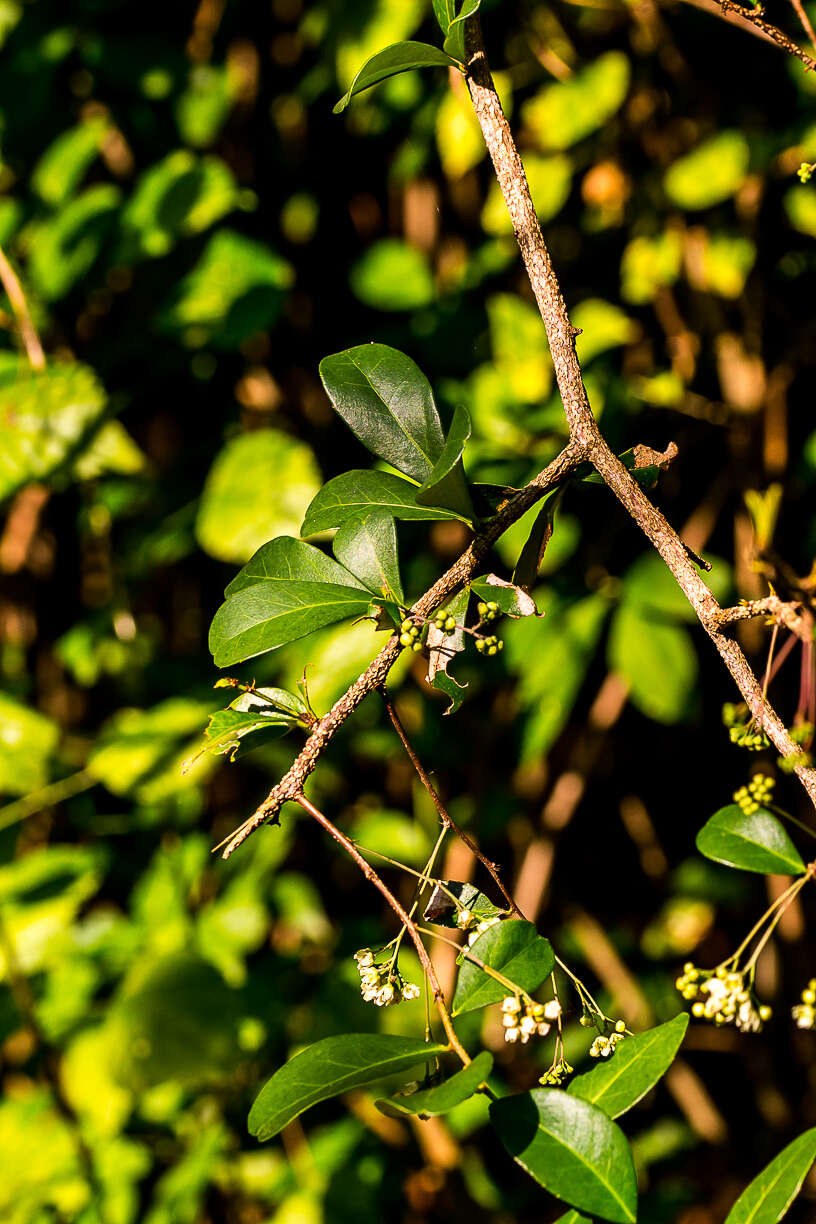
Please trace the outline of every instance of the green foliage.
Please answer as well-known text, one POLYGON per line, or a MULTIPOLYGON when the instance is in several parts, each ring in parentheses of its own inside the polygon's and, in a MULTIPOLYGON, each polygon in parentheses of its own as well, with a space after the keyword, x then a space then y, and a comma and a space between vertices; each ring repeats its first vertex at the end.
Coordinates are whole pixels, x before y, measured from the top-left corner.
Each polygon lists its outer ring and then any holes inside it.
POLYGON ((582 140, 604 124, 618 111, 628 92, 630 77, 629 62, 624 54, 610 50, 565 81, 546 86, 540 93, 522 108, 522 119, 533 131, 543 149, 566 149, 582 140))
POLYGON ((346 1091, 404 1071, 445 1051, 445 1046, 414 1039, 380 1034, 348 1034, 340 1037, 326 1038, 307 1048, 278 1070, 264 1086, 254 1103, 249 1116, 249 1132, 262 1141, 271 1138, 309 1107, 346 1091))
POLYGON ((470 1098, 487 1079, 492 1068, 494 1058, 486 1051, 481 1051, 469 1065, 442 1082, 431 1087, 410 1093, 397 1094, 388 1099, 380 1099, 375 1102, 378 1109, 387 1116, 399 1118, 409 1115, 419 1116, 423 1118, 447 1113, 458 1105, 470 1098))
POLYGON ((623 1134, 601 1109, 557 1089, 539 1089, 517 1096, 505 1097, 490 1104, 490 1118, 506 1149, 523 1168, 551 1193, 582 1210, 618 1224, 632 1224, 636 1218, 637 1190, 631 1152, 623 1134))
POLYGON ((611 1118, 617 1118, 638 1103, 666 1072, 680 1047, 688 1025, 688 1015, 680 1014, 664 1024, 630 1037, 620 1044, 610 1062, 600 1063, 590 1071, 573 1079, 567 1090, 569 1095, 578 1097, 600 1108, 611 1118))
POLYGON ((669 198, 684 209, 704 209, 721 202, 735 193, 744 181, 749 161, 749 147, 744 135, 735 131, 722 131, 704 142, 690 153, 674 162, 665 174, 664 186, 669 198))
MULTIPOLYGON (((506 920, 491 927, 478 937, 468 950, 485 966, 496 971, 528 992, 537 989, 553 970, 554 954, 549 941, 538 935, 534 924, 521 920, 506 920)), ((499 1001, 509 993, 507 986, 464 955, 452 1003, 452 1015, 457 1016, 499 1001)))
POLYGON ((389 78, 404 72, 425 67, 449 67, 452 63, 451 57, 433 46, 413 41, 406 41, 387 48, 371 57, 358 71, 347 92, 334 108, 334 113, 340 113, 346 108, 353 96, 389 78))
POLYGON ((712 860, 734 868, 761 873, 801 874, 805 869, 805 864, 781 823, 772 813, 763 808, 747 815, 738 804, 730 804, 715 813, 697 835, 696 844, 699 851, 712 860))
POLYGON ((816 1129, 811 1129, 799 1136, 782 1150, 751 1183, 740 1196, 726 1218, 725 1224, 776 1224, 782 1220, 801 1187, 816 1157, 816 1129))

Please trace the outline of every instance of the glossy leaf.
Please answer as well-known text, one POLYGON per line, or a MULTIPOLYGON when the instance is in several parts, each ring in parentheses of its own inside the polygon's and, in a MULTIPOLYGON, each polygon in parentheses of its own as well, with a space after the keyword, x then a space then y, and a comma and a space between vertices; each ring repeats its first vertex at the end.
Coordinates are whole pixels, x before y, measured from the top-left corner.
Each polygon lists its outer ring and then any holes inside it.
POLYGON ((616 1118, 634 1106, 659 1080, 671 1064, 681 1044, 688 1025, 688 1015, 683 1012, 664 1024, 627 1038, 617 1046, 614 1055, 608 1061, 600 1062, 590 1071, 573 1079, 567 1090, 569 1094, 585 1100, 601 1109, 611 1118, 616 1118))
POLYGON ((801 1187, 803 1182, 816 1158, 816 1128, 811 1128, 788 1145, 772 1160, 741 1194, 726 1218, 725 1224, 776 1224, 782 1220, 801 1187))
MULTIPOLYGON (((538 935, 535 925, 524 920, 511 919, 499 922, 480 935, 468 951, 487 966, 498 971, 521 989, 531 992, 537 989, 551 972, 554 964, 554 953, 548 940, 538 935)), ((509 993, 508 988, 464 956, 458 978, 452 1008, 452 1015, 456 1016, 499 1001, 509 993)))
POLYGON ((375 1101, 376 1107, 385 1115, 398 1118, 408 1115, 433 1116, 446 1113, 457 1105, 471 1097, 486 1080, 493 1066, 493 1056, 486 1051, 481 1051, 471 1063, 438 1085, 406 1095, 400 1095, 375 1101))
POLYGON ((501 1098, 490 1105, 490 1118, 506 1149, 523 1168, 551 1193, 576 1208, 617 1224, 633 1224, 636 1218, 637 1190, 631 1151, 622 1132, 599 1108, 557 1089, 539 1089, 528 1093, 501 1098))
POLYGON ((230 596, 217 611, 210 628, 209 644, 216 666, 226 667, 279 647, 335 622, 368 613, 371 595, 357 587, 307 581, 258 582, 230 596))
POLYGON ((748 816, 737 804, 730 804, 715 813, 697 835, 696 848, 709 859, 734 868, 761 873, 802 874, 805 869, 805 864, 782 824, 773 814, 762 808, 748 816))
POLYGON ((436 462, 443 454, 445 443, 442 427, 430 384, 412 358, 386 345, 369 343, 324 358, 320 364, 321 379, 336 411, 368 450, 411 478, 423 483, 431 476, 436 462))
POLYGON ((303 541, 287 536, 281 536, 269 541, 261 546, 225 589, 225 596, 229 597, 257 583, 303 581, 357 587, 362 591, 365 587, 351 573, 319 549, 303 541))
POLYGON ((333 550, 337 560, 371 591, 378 595, 389 595, 401 605, 405 603, 399 570, 395 521, 392 515, 382 509, 374 509, 360 517, 346 520, 333 540, 333 550))
POLYGON ((335 114, 341 113, 348 105, 353 96, 391 77, 410 70, 429 67, 449 67, 455 62, 441 50, 431 45, 414 41, 405 41, 388 47, 371 57, 358 72, 345 95, 336 104, 333 109, 335 114))
POLYGON ((450 428, 441 452, 430 474, 416 495, 417 503, 422 504, 449 506, 467 518, 472 518, 474 511, 468 492, 461 459, 466 443, 470 437, 472 428, 470 416, 466 408, 460 405, 456 408, 450 428))
POLYGON ((553 533, 554 518, 556 510, 560 502, 560 497, 556 494, 547 498, 536 516, 533 526, 517 560, 513 573, 513 582, 523 590, 528 591, 536 584, 543 557, 553 533))
POLYGON ((352 470, 332 479, 321 489, 307 509, 301 532, 305 537, 340 527, 350 519, 355 519, 373 509, 384 510, 399 520, 436 520, 463 519, 460 515, 441 507, 419 506, 416 501, 417 486, 398 476, 380 471, 352 470))
POLYGON ((447 1047, 415 1039, 379 1034, 347 1034, 323 1039, 310 1046, 281 1067, 266 1083, 252 1106, 248 1121, 249 1131, 261 1141, 271 1138, 312 1105, 391 1074, 398 1074, 445 1051, 447 1047))

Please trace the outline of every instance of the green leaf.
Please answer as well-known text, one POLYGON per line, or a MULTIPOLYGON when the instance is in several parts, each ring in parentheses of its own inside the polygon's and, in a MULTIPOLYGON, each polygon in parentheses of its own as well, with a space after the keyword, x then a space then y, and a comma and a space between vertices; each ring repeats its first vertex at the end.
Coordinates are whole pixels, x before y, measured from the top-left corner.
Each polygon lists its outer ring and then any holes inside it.
POLYGON ((463 908, 467 908, 479 920, 497 916, 502 912, 490 899, 471 883, 447 880, 442 882, 444 889, 438 885, 433 890, 423 913, 424 919, 435 924, 453 928, 457 927, 456 916, 459 910, 452 900, 450 894, 457 898, 463 908))
POLYGON ((60 732, 57 724, 37 711, 15 701, 12 697, 0 692, 0 794, 21 795, 44 786, 48 780, 48 764, 60 738, 60 732))
POLYGON ((535 585, 544 554, 552 536, 555 512, 561 502, 557 493, 547 498, 536 516, 528 537, 518 557, 513 573, 513 583, 527 592, 535 585))
POLYGON ((474 579, 470 588, 480 601, 497 603, 502 613, 514 618, 536 615, 537 611, 535 603, 529 594, 513 583, 509 583, 491 574, 474 579))
POLYGON ((434 13, 443 35, 447 35, 451 23, 455 16, 455 0, 433 0, 433 7, 434 13))
POLYGON ((443 520, 458 519, 466 522, 458 513, 438 507, 419 506, 416 501, 417 486, 409 481, 390 473, 362 470, 351 470, 329 481, 317 494, 308 508, 301 530, 303 536, 315 535, 341 526, 350 519, 355 519, 373 509, 382 509, 398 520, 443 520))
POLYGON ((98 423, 106 405, 106 395, 92 371, 84 365, 54 362, 42 371, 21 371, 19 377, 4 379, 0 373, 0 499, 6 498, 31 480, 46 480, 81 447, 98 423))
POLYGON ((731 804, 716 812, 697 835, 696 846, 701 853, 712 860, 734 868, 761 873, 802 874, 805 870, 805 864, 780 821, 763 807, 749 816, 736 804, 731 804))
POLYGON ((480 6, 481 0, 463 0, 459 13, 450 21, 443 45, 444 51, 463 64, 466 60, 464 41, 464 23, 466 19, 476 13, 480 6))
POLYGON ((599 1108, 557 1089, 539 1089, 528 1093, 505 1097, 490 1104, 490 1118, 506 1149, 523 1168, 551 1193, 571 1205, 616 1224, 633 1224, 636 1218, 637 1190, 631 1151, 622 1132, 599 1108))
MULTIPOLYGON (((467 951, 487 966, 498 971, 520 988, 529 992, 536 990, 551 972, 554 964, 554 953, 548 940, 538 935, 535 925, 524 920, 508 919, 495 924, 482 934, 467 951)), ((508 994, 508 988, 484 971, 465 956, 459 974, 453 1001, 452 1015, 457 1016, 499 1001, 508 994)))
POLYGON ((445 670, 440 669, 435 673, 432 683, 433 687, 443 693, 450 700, 447 709, 443 711, 443 715, 450 715, 456 712, 461 706, 464 700, 464 694, 468 687, 467 683, 462 684, 445 670))
POLYGON ((211 238, 192 271, 179 282, 155 319, 155 326, 164 333, 181 337, 191 348, 209 344, 220 349, 234 349, 250 336, 271 326, 278 318, 294 279, 293 267, 269 247, 227 228, 221 228, 211 238))
POLYGON ((748 1186, 735 1203, 725 1220, 725 1224, 779 1224, 799 1191, 806 1176, 816 1158, 816 1128, 811 1128, 785 1147, 748 1186))
POLYGON ((375 1100, 375 1106, 386 1116, 400 1118, 409 1115, 432 1116, 446 1113, 457 1105, 473 1096, 481 1084, 485 1083, 493 1065, 493 1056, 486 1051, 481 1051, 469 1065, 438 1085, 406 1095, 397 1095, 387 1099, 375 1100))
POLYGON ((465 446, 471 435, 472 427, 470 416, 466 407, 459 405, 455 410, 451 425, 442 450, 431 472, 416 495, 418 504, 449 505, 465 516, 473 517, 473 507, 468 493, 461 459, 465 446))
POLYGON ((683 209, 703 209, 719 203, 733 195, 743 183, 749 167, 750 151, 748 141, 740 131, 732 130, 720 132, 671 165, 664 176, 664 187, 669 198, 683 209))
POLYGON ((648 717, 663 723, 672 724, 680 721, 686 716, 697 679, 698 670, 697 657, 693 642, 686 627, 650 618, 634 604, 624 602, 615 613, 608 643, 608 664, 628 682, 632 702, 648 717))
MULTIPOLYGON (((623 600, 647 616, 696 623, 697 619, 694 610, 661 558, 651 551, 641 555, 626 571, 622 579, 623 600)), ((710 587, 718 601, 723 602, 730 594, 732 587, 732 572, 727 562, 719 557, 709 557, 712 567, 705 575, 706 584, 710 587)))
POLYGON ((431 305, 435 295, 434 279, 429 260, 425 252, 407 241, 396 238, 385 238, 374 242, 351 268, 349 276, 351 288, 358 299, 375 310, 384 311, 408 311, 431 305))
POLYGON ((592 63, 576 72, 565 81, 548 85, 543 89, 522 108, 523 123, 533 131, 543 149, 566 149, 607 123, 624 102, 628 91, 630 78, 630 63, 628 57, 620 51, 609 51, 599 57, 592 63))
POLYGON ((659 1080, 671 1064, 681 1044, 690 1018, 683 1012, 666 1023, 626 1039, 617 1046, 614 1056, 607 1062, 600 1063, 590 1071, 573 1079, 567 1090, 570 1095, 578 1097, 600 1108, 611 1118, 616 1118, 634 1106, 659 1080))
POLYGON ((372 597, 347 571, 302 541, 289 541, 284 537, 262 547, 226 590, 227 598, 216 613, 210 628, 209 643, 216 666, 224 667, 276 648, 339 620, 367 614, 372 597), (301 557, 305 562, 305 569, 298 571, 293 567, 301 557), (306 573, 307 577, 292 578, 293 572, 306 573), (317 573, 331 576, 312 581, 317 573))
POLYGON ((271 1138, 309 1107, 353 1088, 373 1082, 385 1076, 402 1072, 445 1051, 447 1047, 415 1039, 379 1034, 347 1034, 322 1039, 297 1055, 278 1070, 264 1086, 253 1104, 248 1120, 249 1132, 261 1141, 271 1138))
MULTIPOLYGON (((197 515, 195 529, 198 542, 209 555, 223 561, 244 562, 270 537, 298 533, 303 514, 320 488, 321 478, 313 452, 307 444, 275 429, 261 429, 238 435, 230 440, 218 454, 207 476, 197 515)), ((293 572, 292 577, 305 576, 293 572)))
POLYGON ((451 67, 455 62, 442 51, 432 45, 408 40, 388 47, 371 57, 360 69, 351 84, 347 92, 333 108, 335 114, 341 113, 348 105, 352 97, 384 80, 409 70, 428 67, 451 67))
POLYGON ((29 272, 35 288, 48 301, 57 301, 88 273, 113 229, 121 198, 120 190, 112 184, 100 184, 89 188, 75 199, 68 200, 56 214, 34 225, 30 234, 29 272))
POLYGON ((399 569, 395 523, 394 517, 383 509, 374 509, 356 518, 347 519, 333 540, 333 550, 337 560, 375 594, 389 596, 401 605, 405 603, 399 569))
POLYGON ((178 239, 204 231, 237 206, 239 190, 233 172, 221 159, 211 155, 198 156, 187 149, 180 149, 169 154, 144 172, 122 214, 123 235, 117 254, 119 260, 160 257, 168 253, 178 239))
POLYGON ((460 694, 468 685, 460 685, 454 678, 447 674, 447 670, 455 655, 465 649, 465 637, 463 629, 470 601, 470 590, 466 587, 451 599, 445 608, 446 614, 453 617, 456 624, 455 630, 450 633, 438 627, 434 621, 429 624, 426 642, 428 650, 428 662, 427 681, 450 697, 451 704, 444 714, 451 714, 461 703, 460 694))
POLYGON ((359 346, 325 358, 320 363, 320 375, 327 393, 336 411, 367 449, 399 471, 420 483, 428 480, 445 448, 445 439, 430 383, 413 360, 397 350, 381 343, 359 346))
POLYGON ((61 133, 48 147, 42 155, 31 173, 30 182, 32 188, 43 201, 52 206, 59 205, 79 185, 87 170, 98 154, 104 138, 109 129, 108 119, 100 116, 95 116, 61 133))
POLYGON ((263 582, 280 582, 287 583, 302 581, 356 587, 362 592, 365 588, 352 574, 317 548, 303 541, 287 536, 282 536, 269 541, 260 547, 225 589, 225 596, 229 597, 247 588, 263 582))

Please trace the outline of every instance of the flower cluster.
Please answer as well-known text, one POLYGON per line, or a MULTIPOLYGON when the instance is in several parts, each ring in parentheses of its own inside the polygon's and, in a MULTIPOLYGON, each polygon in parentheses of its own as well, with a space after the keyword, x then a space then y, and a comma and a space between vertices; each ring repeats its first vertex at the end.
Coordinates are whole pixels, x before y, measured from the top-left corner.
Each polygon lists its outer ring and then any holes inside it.
POLYGON ((590 1056, 594 1058, 608 1058, 614 1053, 616 1046, 626 1037, 626 1028, 625 1021, 619 1019, 615 1024, 612 1032, 607 1035, 599 1034, 594 1040, 589 1051, 590 1056))
POLYGON ((751 815, 758 811, 760 807, 765 806, 772 798, 772 794, 775 783, 771 777, 758 772, 753 777, 748 785, 740 788, 733 794, 733 798, 745 815, 751 815))
POLYGON ((504 643, 494 635, 490 635, 477 639, 476 644, 476 649, 481 653, 494 656, 504 649, 504 643))
POLYGON ((365 1001, 374 1003, 378 1006, 385 1006, 417 998, 421 992, 416 984, 405 983, 390 961, 377 965, 372 949, 364 948, 355 953, 354 958, 357 962, 361 983, 361 993, 365 1001))
POLYGON ((688 962, 675 984, 684 999, 693 1001, 691 1011, 695 1017, 711 1021, 718 1026, 733 1024, 742 1032, 757 1032, 761 1030, 764 1022, 771 1018, 772 1010, 769 1006, 758 1004, 744 972, 722 966, 712 972, 701 969, 688 962))
POLYGON ((501 1006, 505 1040, 509 1043, 521 1042, 525 1045, 533 1035, 547 1036, 550 1031, 551 1023, 559 1018, 561 1011, 560 1004, 554 999, 545 1004, 537 1003, 527 998, 523 1000, 518 996, 512 995, 504 998, 501 1006))
POLYGON ((480 601, 477 606, 477 611, 479 616, 482 621, 489 622, 497 619, 500 614, 499 604, 493 601, 485 602, 480 601))
POLYGON ((802 162, 797 171, 797 176, 803 184, 808 182, 816 169, 816 163, 810 164, 802 162))
POLYGON ((455 617, 447 610, 443 608, 436 613, 434 618, 435 626, 437 630, 446 634, 451 634, 456 630, 457 626, 455 617))
POLYGON ((405 617, 400 624, 400 644, 405 647, 410 647, 414 652, 418 652, 422 650, 421 631, 420 626, 416 625, 410 617, 405 617))
POLYGON ((816 1028, 816 978, 812 978, 801 994, 801 1002, 791 1009, 792 1018, 798 1028, 812 1030, 816 1028))
POLYGON ((765 733, 755 727, 752 716, 744 705, 727 703, 723 706, 722 713, 723 724, 729 729, 729 737, 732 743, 752 751, 760 751, 768 746, 769 742, 765 733))
POLYGON ((560 1087, 562 1083, 566 1078, 573 1073, 574 1069, 563 1057, 551 1067, 540 1077, 539 1082, 542 1086, 560 1087))

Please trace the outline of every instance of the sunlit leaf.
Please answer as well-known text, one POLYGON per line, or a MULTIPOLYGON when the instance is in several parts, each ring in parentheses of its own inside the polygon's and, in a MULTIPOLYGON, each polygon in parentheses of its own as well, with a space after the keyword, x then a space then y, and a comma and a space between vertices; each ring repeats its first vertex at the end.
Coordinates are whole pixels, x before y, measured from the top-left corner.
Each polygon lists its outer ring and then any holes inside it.
POLYGON ((570 76, 566 81, 550 84, 543 89, 521 109, 523 120, 531 129, 543 149, 567 149, 606 123, 622 105, 628 91, 630 76, 630 61, 623 52, 609 51, 600 56, 592 63, 570 76))
POLYGON ((390 1098, 376 1100, 375 1105, 385 1115, 398 1118, 408 1115, 428 1117, 447 1113, 458 1104, 472 1096, 489 1075, 493 1064, 493 1057, 488 1051, 481 1051, 470 1064, 439 1084, 432 1087, 407 1094, 398 1094, 390 1098))
POLYGON ((427 257, 420 249, 400 239, 384 238, 374 243, 350 269, 350 282, 352 290, 360 301, 376 310, 392 311, 413 310, 429 305, 435 296, 434 278, 427 257))
POLYGON ((391 473, 365 470, 353 470, 328 481, 318 493, 308 508, 301 530, 303 537, 319 534, 341 526, 351 519, 357 519, 375 509, 381 509, 399 520, 438 520, 461 519, 460 515, 450 510, 420 505, 415 501, 419 486, 391 473))
POLYGON ((816 1128, 812 1128, 801 1135, 782 1150, 745 1189, 726 1217, 725 1224, 778 1224, 786 1214, 816 1158, 816 1128))
MULTIPOLYGON (((548 940, 539 935, 533 924, 523 920, 507 919, 492 926, 477 938, 468 951, 486 966, 501 973, 507 979, 528 992, 536 990, 552 971, 554 963, 554 953, 548 940)), ((506 985, 492 976, 465 956, 459 972, 452 1008, 452 1015, 456 1016, 499 1001, 511 992, 506 985)))
POLYGON ((343 98, 333 108, 335 114, 342 112, 348 105, 353 96, 391 77, 409 70, 428 67, 450 67, 454 62, 449 56, 434 46, 414 41, 405 41, 388 47, 374 55, 361 67, 343 98))
POLYGON ((388 595, 401 605, 405 602, 399 569, 395 523, 393 516, 384 510, 373 508, 370 512, 355 519, 349 518, 339 530, 333 541, 333 550, 337 560, 374 594, 388 595))
POLYGON ((733 195, 743 183, 748 170, 750 151, 747 138, 739 131, 721 131, 672 164, 664 176, 664 187, 671 201, 685 209, 701 209, 717 204, 733 195))
POLYGON ((671 1064, 681 1044, 688 1025, 688 1015, 680 1014, 664 1024, 627 1038, 616 1047, 613 1057, 604 1062, 600 1062, 590 1071, 573 1079, 567 1089, 569 1094, 585 1100, 601 1109, 612 1118, 616 1118, 634 1106, 659 1080, 671 1064))
POLYGON ((761 806, 755 813, 747 814, 736 804, 730 804, 715 813, 697 835, 696 844, 699 851, 712 860, 734 868, 762 873, 802 874, 805 870, 805 863, 778 818, 761 806))

